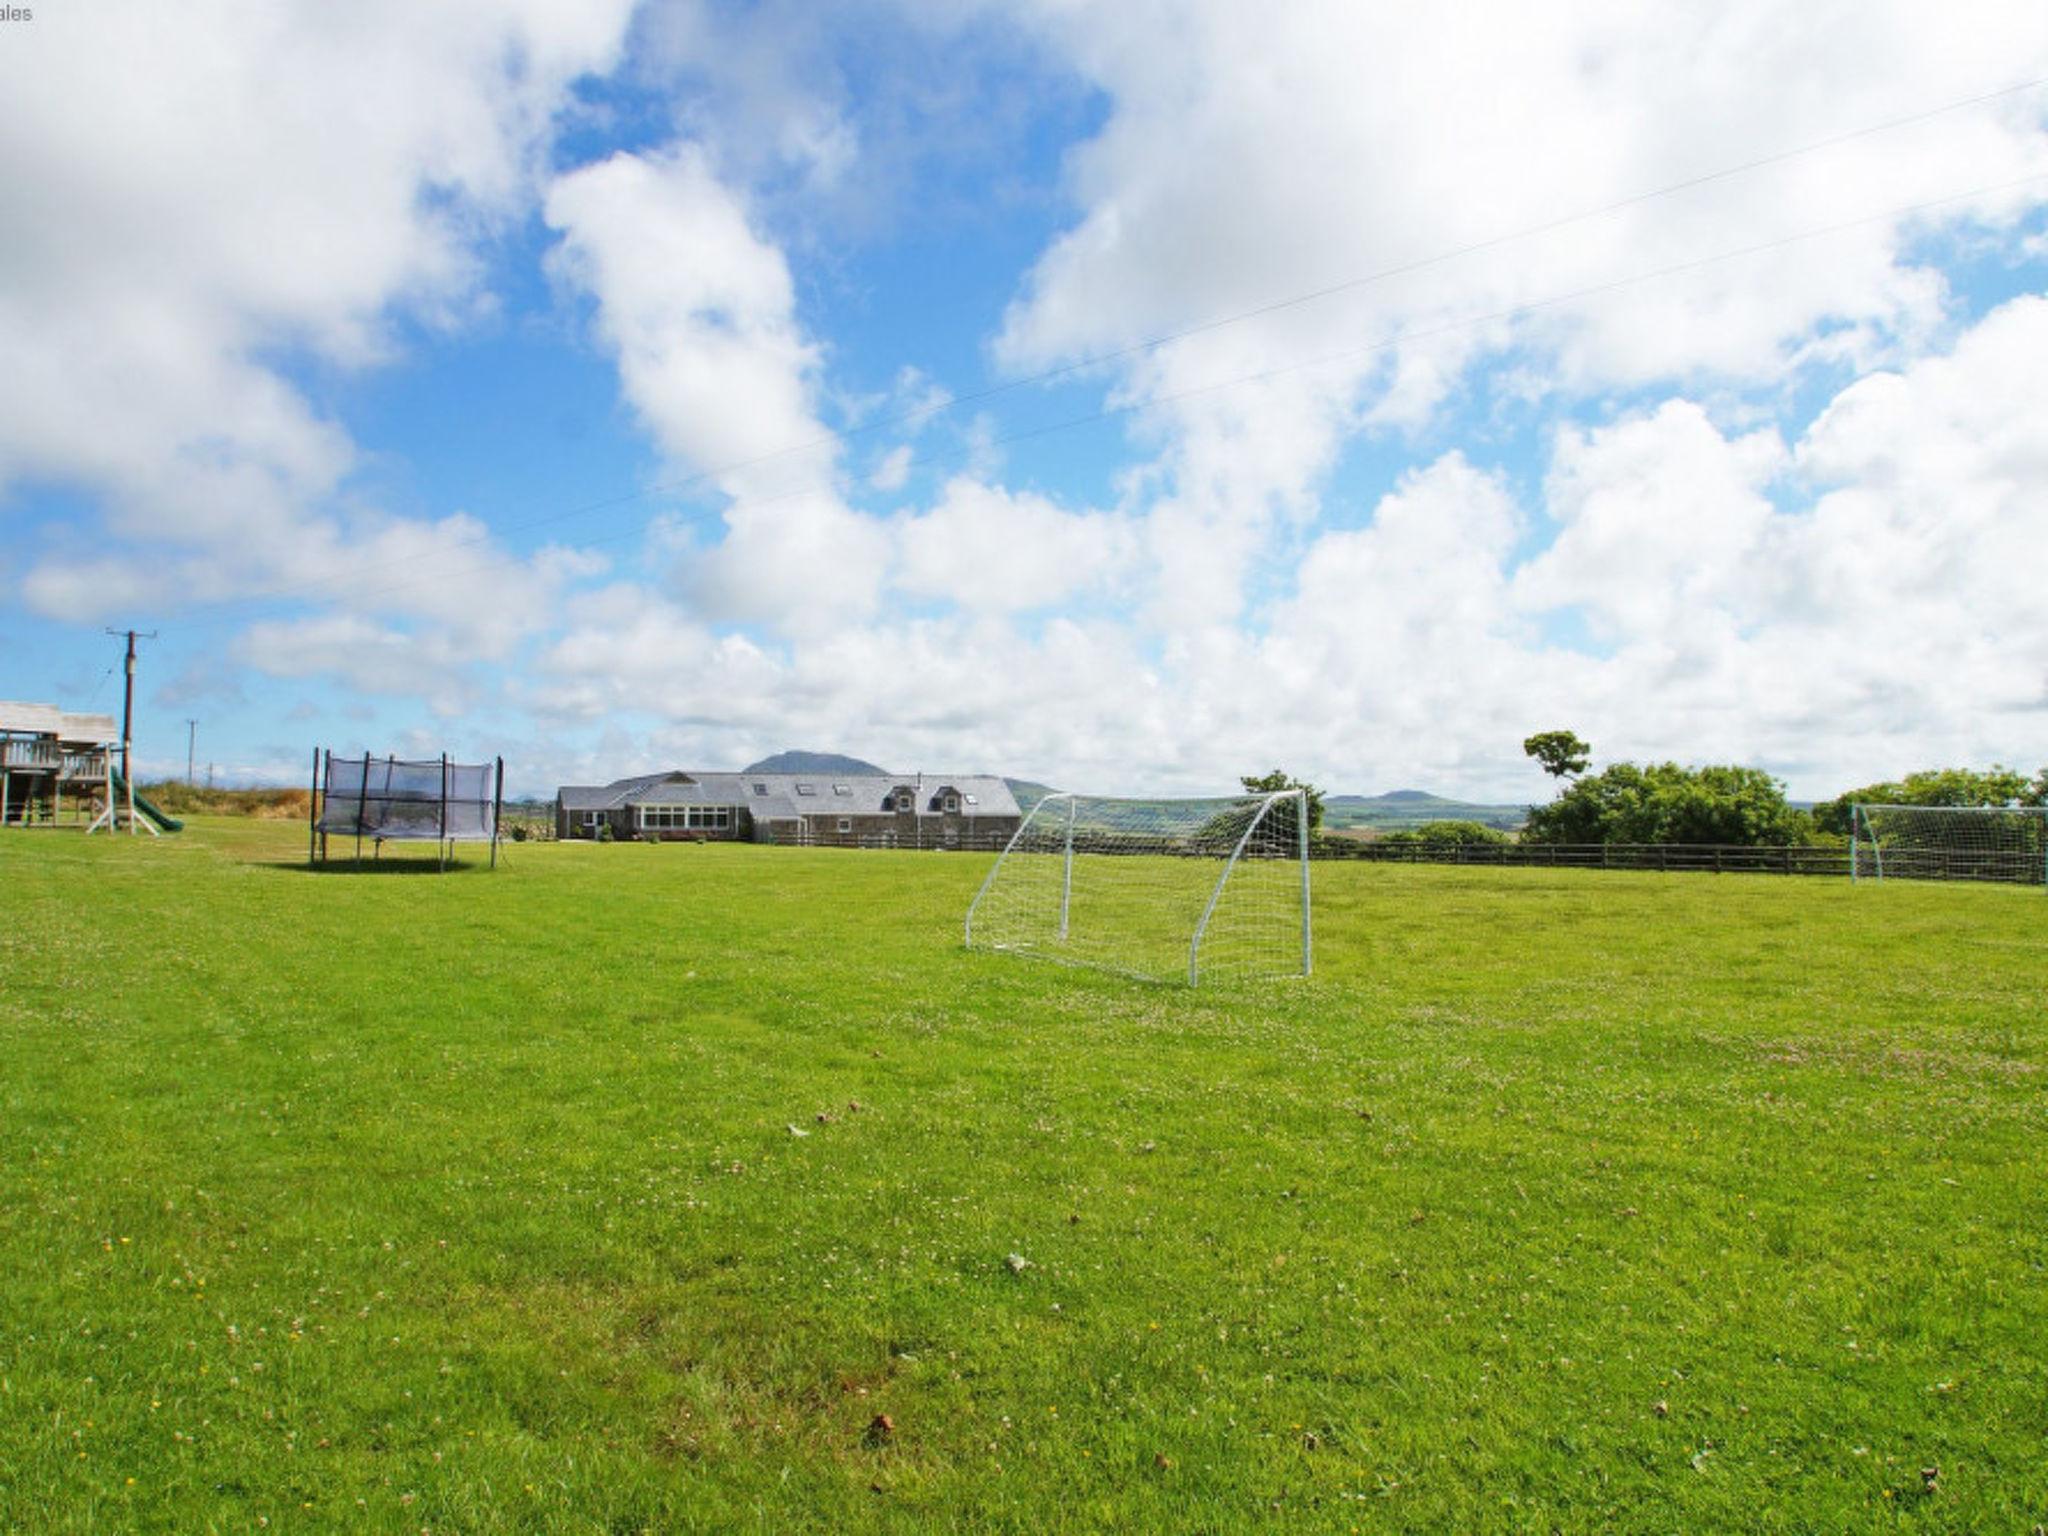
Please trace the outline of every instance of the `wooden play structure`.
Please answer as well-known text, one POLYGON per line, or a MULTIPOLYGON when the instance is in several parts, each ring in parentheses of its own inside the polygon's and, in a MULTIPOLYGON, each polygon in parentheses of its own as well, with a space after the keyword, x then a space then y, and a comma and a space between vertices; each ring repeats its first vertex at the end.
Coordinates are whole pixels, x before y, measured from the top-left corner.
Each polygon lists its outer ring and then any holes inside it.
POLYGON ((176 832, 184 825, 138 796, 118 765, 119 737, 111 715, 70 713, 50 704, 0 701, 0 828, 81 827, 86 831, 176 832))

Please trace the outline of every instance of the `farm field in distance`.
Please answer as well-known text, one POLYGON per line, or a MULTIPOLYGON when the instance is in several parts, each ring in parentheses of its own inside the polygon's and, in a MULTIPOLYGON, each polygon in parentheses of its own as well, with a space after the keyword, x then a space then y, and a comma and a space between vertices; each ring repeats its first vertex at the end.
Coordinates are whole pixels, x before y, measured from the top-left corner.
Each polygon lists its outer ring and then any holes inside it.
POLYGON ((511 845, 504 869, 429 873, 305 869, 302 825, 201 817, 161 842, 0 833, 0 1529, 357 1530, 2028 1530, 2048 1521, 2048 899, 2036 888, 1334 863, 1316 865, 1314 980, 1195 991, 961 950, 960 921, 989 856, 690 846, 511 845))

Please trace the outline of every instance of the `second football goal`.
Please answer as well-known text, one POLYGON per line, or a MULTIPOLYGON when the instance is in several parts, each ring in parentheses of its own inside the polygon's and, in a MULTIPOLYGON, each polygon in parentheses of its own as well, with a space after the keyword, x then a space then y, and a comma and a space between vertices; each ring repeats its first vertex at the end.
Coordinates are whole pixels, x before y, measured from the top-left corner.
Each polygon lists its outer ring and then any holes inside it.
POLYGON ((1113 799, 1054 793, 1034 806, 988 874, 966 916, 966 945, 1106 968, 1149 979, 1199 982, 1208 978, 1308 975, 1312 962, 1307 806, 1303 791, 1203 799, 1113 799))
POLYGON ((1850 867, 1852 878, 1997 881, 2036 884, 2048 883, 2048 808, 2035 806, 1939 807, 1857 803, 1852 808, 1850 867))

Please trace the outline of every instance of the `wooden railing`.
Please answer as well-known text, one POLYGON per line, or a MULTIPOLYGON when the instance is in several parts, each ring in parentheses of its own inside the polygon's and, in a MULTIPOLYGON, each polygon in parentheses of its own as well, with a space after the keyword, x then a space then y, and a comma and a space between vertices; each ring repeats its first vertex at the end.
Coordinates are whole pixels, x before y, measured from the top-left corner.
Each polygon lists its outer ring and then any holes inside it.
POLYGON ((1329 859, 1513 867, 1541 867, 1723 873, 1762 873, 1846 877, 1851 872, 1847 847, 1648 844, 1562 844, 1518 843, 1454 845, 1325 837, 1314 846, 1314 857, 1329 859))
POLYGON ((31 738, 0 738, 0 768, 26 771, 53 772, 63 765, 63 754, 56 740, 31 738))
MULTIPOLYGON (((1582 845, 1527 843, 1452 845, 1324 837, 1313 846, 1313 856, 1320 859, 1510 867, 1601 869, 1668 872, 1753 873, 1848 878, 1851 851, 1845 846, 1786 846, 1631 844, 1582 845)), ((1894 878, 2043 883, 2045 858, 2040 852, 1959 849, 1915 849, 1887 864, 1885 874, 1894 878)), ((1867 876, 1876 873, 1871 853, 1866 845, 1862 870, 1867 876)))

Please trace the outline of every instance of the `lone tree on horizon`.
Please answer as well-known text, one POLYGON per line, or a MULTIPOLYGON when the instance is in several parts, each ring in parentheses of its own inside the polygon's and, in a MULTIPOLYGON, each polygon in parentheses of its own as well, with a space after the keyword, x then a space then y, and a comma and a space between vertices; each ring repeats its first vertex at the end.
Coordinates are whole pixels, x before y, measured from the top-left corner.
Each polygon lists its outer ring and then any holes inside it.
POLYGON ((1591 746, 1570 730, 1554 730, 1535 734, 1525 739, 1523 749, 1526 755, 1537 760, 1546 772, 1554 777, 1562 778, 1583 773, 1590 764, 1591 746))

